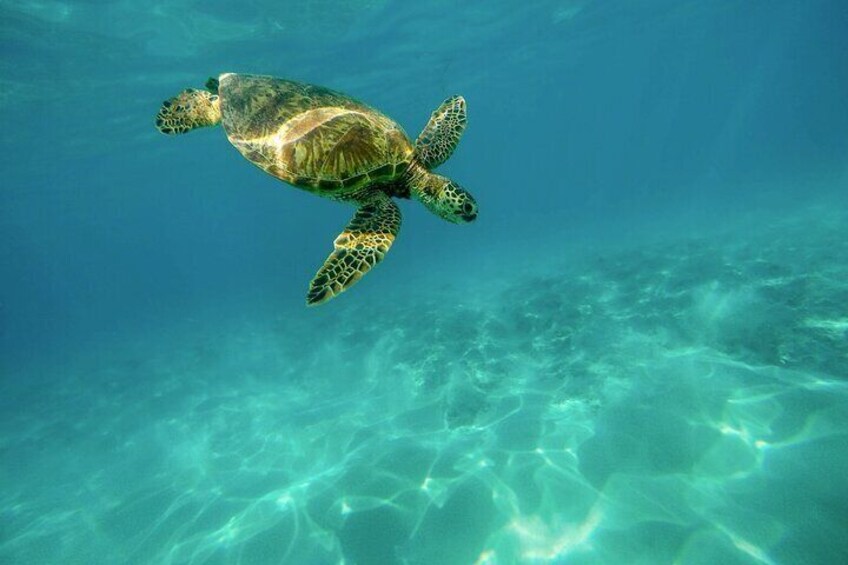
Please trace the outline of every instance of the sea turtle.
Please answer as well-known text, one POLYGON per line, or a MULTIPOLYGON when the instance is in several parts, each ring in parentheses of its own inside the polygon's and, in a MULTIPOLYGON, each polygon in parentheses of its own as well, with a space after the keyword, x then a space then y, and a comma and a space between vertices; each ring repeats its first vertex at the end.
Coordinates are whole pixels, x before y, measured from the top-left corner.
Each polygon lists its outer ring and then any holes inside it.
POLYGON ((197 128, 222 124, 229 140, 245 158, 276 178, 320 196, 355 204, 358 208, 351 221, 334 242, 334 249, 311 282, 306 304, 321 304, 349 288, 384 257, 399 231, 402 216, 392 197, 416 199, 437 215, 453 223, 466 223, 476 220, 478 209, 473 197, 453 181, 430 171, 450 158, 466 126, 466 102, 461 96, 450 97, 435 110, 414 144, 397 123, 373 108, 343 94, 318 86, 266 76, 227 73, 208 80, 205 90, 188 89, 163 103, 156 117, 156 127, 164 134, 182 134, 197 128))

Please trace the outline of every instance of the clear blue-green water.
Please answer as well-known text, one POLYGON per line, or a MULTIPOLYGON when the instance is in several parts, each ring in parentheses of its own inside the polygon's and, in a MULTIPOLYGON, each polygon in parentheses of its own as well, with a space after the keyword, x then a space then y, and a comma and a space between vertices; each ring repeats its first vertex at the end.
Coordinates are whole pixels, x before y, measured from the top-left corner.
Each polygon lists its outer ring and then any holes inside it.
POLYGON ((828 564, 848 562, 848 10, 844 0, 775 1, 437 0, 168 1, 0 0, 0 562, 12 564, 630 564, 828 564), (471 225, 449 225, 413 201, 401 201, 404 227, 386 260, 347 293, 318 308, 305 308, 306 288, 353 209, 286 186, 246 162, 216 128, 172 138, 156 133, 152 120, 162 100, 226 71, 268 74, 324 85, 365 100, 398 120, 413 139, 442 99, 458 92, 468 100, 469 127, 454 157, 440 169, 475 194, 481 216, 471 225))

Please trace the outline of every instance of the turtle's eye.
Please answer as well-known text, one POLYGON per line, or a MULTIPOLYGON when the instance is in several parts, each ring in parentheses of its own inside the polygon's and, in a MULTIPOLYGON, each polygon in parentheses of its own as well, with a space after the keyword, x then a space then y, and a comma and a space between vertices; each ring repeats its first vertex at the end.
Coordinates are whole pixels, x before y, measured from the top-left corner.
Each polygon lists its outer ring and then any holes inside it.
POLYGON ((477 215, 476 207, 474 203, 470 201, 465 201, 462 206, 461 215, 465 222, 470 222, 475 220, 477 215))

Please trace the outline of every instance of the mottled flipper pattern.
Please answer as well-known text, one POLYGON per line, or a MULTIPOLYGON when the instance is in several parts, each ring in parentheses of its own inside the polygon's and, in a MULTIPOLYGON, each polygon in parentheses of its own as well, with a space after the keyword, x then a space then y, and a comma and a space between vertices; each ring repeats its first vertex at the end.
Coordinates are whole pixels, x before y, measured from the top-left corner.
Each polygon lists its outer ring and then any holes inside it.
POLYGON ((358 209, 352 220, 334 242, 335 248, 311 282, 307 298, 307 304, 316 305, 328 301, 350 287, 374 266, 381 261, 393 242, 400 228, 401 214, 396 204, 384 193, 378 192, 358 209))
POLYGON ((156 117, 156 127, 160 132, 170 135, 182 134, 197 128, 217 125, 221 120, 221 112, 218 96, 208 91, 187 89, 171 99, 164 101, 156 117))
POLYGON ((447 160, 454 151, 467 125, 466 104, 463 96, 454 96, 444 101, 433 113, 430 119, 416 141, 416 156, 418 160, 425 168, 432 170, 447 160))

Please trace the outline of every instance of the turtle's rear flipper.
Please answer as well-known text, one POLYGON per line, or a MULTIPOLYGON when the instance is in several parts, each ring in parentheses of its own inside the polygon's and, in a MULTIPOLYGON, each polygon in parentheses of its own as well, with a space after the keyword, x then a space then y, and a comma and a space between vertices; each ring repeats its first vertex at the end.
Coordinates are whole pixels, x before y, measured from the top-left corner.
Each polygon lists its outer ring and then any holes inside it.
POLYGON ((187 89, 176 96, 163 102, 155 121, 157 129, 162 133, 171 135, 182 134, 197 128, 217 125, 221 120, 221 114, 218 96, 207 91, 187 89))
POLYGON ((311 282, 307 298, 307 305, 316 305, 328 301, 350 287, 374 266, 381 261, 393 242, 400 228, 401 214, 396 204, 385 193, 376 193, 374 198, 360 207, 351 221, 333 243, 335 248, 311 282))

